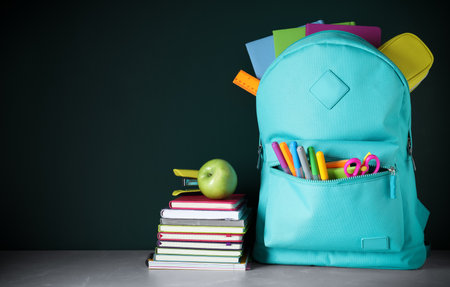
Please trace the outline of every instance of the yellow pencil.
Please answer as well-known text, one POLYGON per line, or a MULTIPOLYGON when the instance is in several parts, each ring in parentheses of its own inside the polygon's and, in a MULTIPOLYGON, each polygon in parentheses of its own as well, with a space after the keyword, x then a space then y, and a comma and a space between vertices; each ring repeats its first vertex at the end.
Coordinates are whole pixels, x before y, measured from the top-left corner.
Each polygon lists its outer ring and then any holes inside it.
POLYGON ((319 169, 321 180, 328 180, 328 173, 325 160, 324 155, 322 151, 318 151, 316 154, 317 162, 319 169))

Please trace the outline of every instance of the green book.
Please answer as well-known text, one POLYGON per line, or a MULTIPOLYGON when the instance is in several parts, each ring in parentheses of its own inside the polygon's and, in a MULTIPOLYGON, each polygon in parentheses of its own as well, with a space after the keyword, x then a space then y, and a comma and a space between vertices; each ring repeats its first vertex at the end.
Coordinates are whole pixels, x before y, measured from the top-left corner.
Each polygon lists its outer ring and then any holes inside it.
MULTIPOLYGON (((277 57, 288 47, 297 41, 305 37, 306 27, 299 27, 295 28, 276 30, 273 31, 273 36, 275 53, 275 57, 277 57)), ((337 25, 350 25, 355 26, 354 20, 349 22, 334 23, 337 25)))
POLYGON ((217 263, 203 260, 195 262, 189 261, 186 260, 188 258, 181 258, 185 260, 183 260, 173 261, 174 258, 162 258, 165 259, 169 259, 169 261, 160 261, 156 260, 157 254, 151 253, 149 258, 147 262, 149 269, 159 269, 178 270, 182 269, 193 270, 216 270, 245 271, 249 267, 248 264, 249 255, 247 251, 237 260, 231 260, 234 262, 217 263))

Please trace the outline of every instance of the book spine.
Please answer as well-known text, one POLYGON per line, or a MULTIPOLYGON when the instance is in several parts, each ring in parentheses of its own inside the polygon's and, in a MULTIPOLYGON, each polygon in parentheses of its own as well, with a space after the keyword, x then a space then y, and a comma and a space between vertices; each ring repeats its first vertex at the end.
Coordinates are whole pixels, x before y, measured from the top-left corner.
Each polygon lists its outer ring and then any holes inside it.
POLYGON ((230 227, 224 226, 226 227, 206 226, 182 226, 162 225, 158 225, 158 232, 179 233, 183 233, 214 234, 245 234, 245 230, 241 227, 230 227))
POLYGON ((160 220, 160 224, 165 225, 178 225, 187 226, 185 225, 192 226, 222 226, 227 227, 225 226, 232 227, 245 227, 245 226, 247 222, 247 217, 246 219, 234 220, 229 220, 197 219, 171 219, 161 218, 160 220))
MULTIPOLYGON (((218 239, 207 239, 187 238, 174 238, 170 239, 168 238, 164 238, 164 232, 161 232, 157 235, 159 240, 169 241, 196 242, 215 242, 228 243, 226 242, 235 243, 239 243, 243 242, 242 236, 237 237, 240 239, 231 239, 231 234, 226 234, 224 238, 218 239)), ((185 234, 183 233, 177 233, 180 234, 185 234)), ((175 233, 170 233, 173 234, 177 234, 175 233)), ((215 235, 217 234, 213 234, 211 235, 215 235)), ((225 234, 221 234, 219 235, 223 235, 225 234)))
POLYGON ((167 214, 162 213, 161 216, 165 218, 178 219, 194 219, 192 218, 201 219, 222 219, 239 220, 242 211, 203 211, 208 213, 204 214, 200 211, 197 212, 199 213, 191 213, 188 215, 182 211, 184 210, 171 209, 173 210, 166 210, 171 212, 167 214), (227 212, 226 214, 220 213, 222 212, 227 212))

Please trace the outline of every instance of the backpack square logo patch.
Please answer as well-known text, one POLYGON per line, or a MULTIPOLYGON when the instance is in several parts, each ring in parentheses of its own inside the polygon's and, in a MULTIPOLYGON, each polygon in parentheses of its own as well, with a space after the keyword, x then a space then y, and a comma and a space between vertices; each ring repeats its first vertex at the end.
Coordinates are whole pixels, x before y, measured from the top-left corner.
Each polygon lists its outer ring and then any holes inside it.
POLYGON ((331 110, 343 97, 350 90, 348 86, 337 76, 331 70, 327 70, 326 72, 322 74, 320 78, 314 83, 310 89, 310 93, 324 106, 328 109, 331 110))

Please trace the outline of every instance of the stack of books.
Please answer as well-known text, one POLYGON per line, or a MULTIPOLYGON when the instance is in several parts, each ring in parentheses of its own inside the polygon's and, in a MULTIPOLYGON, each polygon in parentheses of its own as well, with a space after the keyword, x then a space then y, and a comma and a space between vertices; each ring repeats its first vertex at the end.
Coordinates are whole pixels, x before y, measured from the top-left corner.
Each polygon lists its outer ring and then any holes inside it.
POLYGON ((158 227, 158 239, 155 251, 148 260, 148 268, 153 269, 186 269, 209 270, 246 270, 248 265, 248 253, 243 251, 244 236, 247 231, 251 214, 251 209, 247 207, 247 202, 244 194, 234 194, 224 200, 211 200, 202 195, 183 195, 170 202, 169 207, 161 211, 160 225, 158 227))

